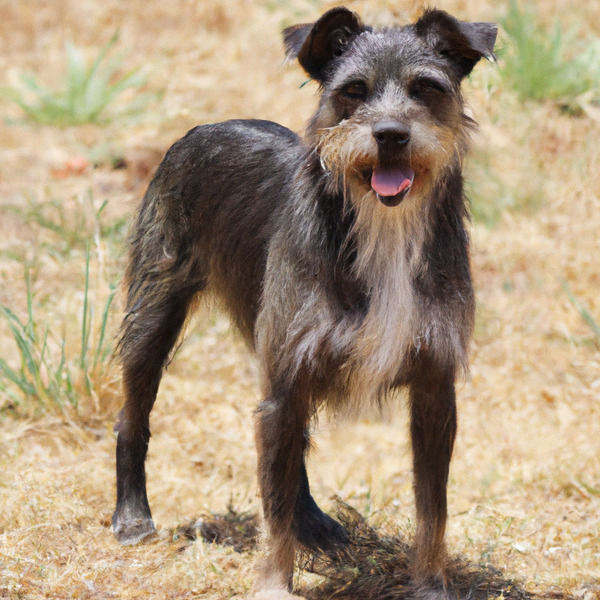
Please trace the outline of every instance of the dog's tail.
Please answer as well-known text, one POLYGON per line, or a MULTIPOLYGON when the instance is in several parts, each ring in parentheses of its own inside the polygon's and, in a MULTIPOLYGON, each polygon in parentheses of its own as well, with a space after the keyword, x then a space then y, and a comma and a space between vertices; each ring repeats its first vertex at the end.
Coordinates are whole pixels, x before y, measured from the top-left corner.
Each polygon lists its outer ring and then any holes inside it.
POLYGON ((169 169, 165 158, 148 188, 129 234, 129 253, 124 282, 127 296, 125 315, 120 329, 117 352, 125 369, 135 363, 144 372, 143 364, 155 370, 165 365, 183 327, 195 295, 204 288, 206 280, 193 255, 194 248, 190 220, 182 208, 184 203, 178 192, 169 185, 169 169))

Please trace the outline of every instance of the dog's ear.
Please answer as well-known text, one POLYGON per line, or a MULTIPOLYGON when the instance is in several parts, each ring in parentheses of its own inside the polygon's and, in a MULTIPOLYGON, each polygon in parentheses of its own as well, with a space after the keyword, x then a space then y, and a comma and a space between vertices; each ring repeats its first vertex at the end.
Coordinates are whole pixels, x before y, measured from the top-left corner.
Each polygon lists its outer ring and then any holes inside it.
POLYGON ((283 32, 283 36, 287 59, 291 60, 297 58, 301 65, 311 78, 323 83, 326 76, 327 68, 331 61, 342 54, 351 39, 368 29, 362 22, 357 14, 344 7, 336 7, 323 14, 315 23, 301 24, 286 28, 283 32))
POLYGON ((495 23, 481 22, 466 22, 458 20, 444 11, 435 9, 430 9, 425 12, 415 25, 416 34, 424 39, 435 51, 451 60, 461 79, 469 74, 479 60, 483 57, 493 61, 495 57, 493 50, 497 34, 497 27, 495 23))

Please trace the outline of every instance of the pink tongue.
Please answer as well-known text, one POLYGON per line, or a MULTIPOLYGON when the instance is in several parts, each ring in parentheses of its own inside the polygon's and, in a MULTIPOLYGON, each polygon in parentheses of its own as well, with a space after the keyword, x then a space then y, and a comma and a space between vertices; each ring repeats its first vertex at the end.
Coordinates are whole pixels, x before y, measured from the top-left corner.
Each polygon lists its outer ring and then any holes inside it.
POLYGON ((405 190, 412 185, 414 177, 414 173, 409 167, 393 168, 387 168, 377 167, 373 169, 371 181, 371 185, 374 191, 381 196, 394 196, 405 190))

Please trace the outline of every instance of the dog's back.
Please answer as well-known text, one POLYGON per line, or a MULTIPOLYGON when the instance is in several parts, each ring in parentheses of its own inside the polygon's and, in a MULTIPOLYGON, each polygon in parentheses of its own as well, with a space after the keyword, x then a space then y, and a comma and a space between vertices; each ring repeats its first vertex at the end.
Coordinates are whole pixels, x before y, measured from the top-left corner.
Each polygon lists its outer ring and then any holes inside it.
POLYGON ((259 307, 268 243, 294 180, 296 171, 304 151, 299 137, 287 128, 273 122, 260 120, 232 120, 226 122, 195 127, 169 149, 145 195, 130 240, 130 260, 126 279, 129 284, 128 311, 135 311, 149 299, 142 296, 157 295, 156 286, 160 280, 164 285, 164 293, 172 294, 174 288, 180 288, 183 295, 207 289, 215 293, 223 302, 247 341, 252 343, 256 316, 259 307))

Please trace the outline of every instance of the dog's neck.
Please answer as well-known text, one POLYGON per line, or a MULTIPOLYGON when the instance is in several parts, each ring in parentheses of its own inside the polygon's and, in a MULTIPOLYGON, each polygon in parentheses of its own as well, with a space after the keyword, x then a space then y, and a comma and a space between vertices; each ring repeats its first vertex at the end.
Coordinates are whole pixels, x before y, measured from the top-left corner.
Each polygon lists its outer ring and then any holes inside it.
POLYGON ((321 222, 322 231, 314 231, 314 235, 326 237, 329 250, 341 259, 351 251, 354 255, 350 274, 365 282, 378 282, 392 268, 395 257, 416 276, 415 270, 423 267, 428 259, 421 254, 427 246, 431 245, 436 219, 451 219, 462 223, 467 216, 460 172, 461 158, 458 154, 448 164, 443 176, 438 176, 434 184, 429 184, 426 180, 419 183, 398 206, 389 207, 380 202, 375 193, 355 176, 338 177, 323 165, 316 151, 308 149, 303 165, 299 171, 300 179, 309 184, 300 194, 298 201, 305 205, 302 210, 317 211, 317 220, 321 222))

